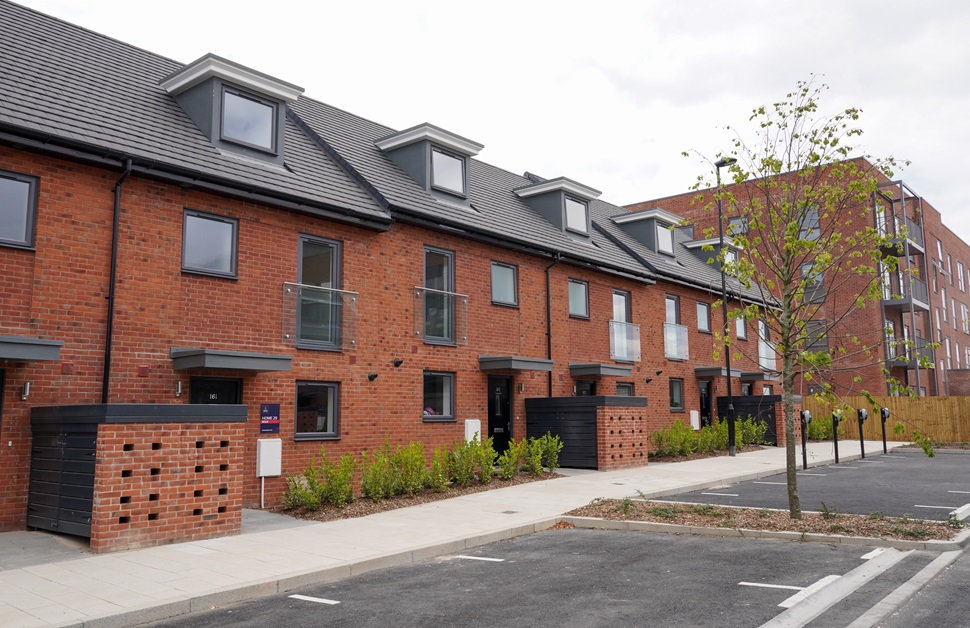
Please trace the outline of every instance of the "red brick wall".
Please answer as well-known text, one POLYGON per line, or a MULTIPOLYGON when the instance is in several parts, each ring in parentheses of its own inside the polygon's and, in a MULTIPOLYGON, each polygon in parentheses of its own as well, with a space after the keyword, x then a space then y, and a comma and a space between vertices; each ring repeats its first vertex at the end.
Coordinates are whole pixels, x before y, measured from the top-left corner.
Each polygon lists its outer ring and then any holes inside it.
POLYGON ((648 414, 648 408, 640 407, 599 406, 597 410, 598 470, 605 471, 647 465, 647 453, 650 449, 650 432, 648 414))
POLYGON ((99 424, 90 546, 95 552, 103 552, 216 537, 239 533, 241 525, 244 426, 238 423, 201 423, 195 424, 146 423, 142 424, 99 424))

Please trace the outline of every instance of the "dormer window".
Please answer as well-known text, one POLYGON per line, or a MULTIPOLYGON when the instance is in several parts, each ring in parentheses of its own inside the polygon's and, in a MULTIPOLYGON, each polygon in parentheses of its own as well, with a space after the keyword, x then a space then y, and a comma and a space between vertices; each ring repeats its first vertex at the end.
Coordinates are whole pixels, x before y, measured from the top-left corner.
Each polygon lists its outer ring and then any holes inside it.
POLYGON ((432 187, 463 196, 466 194, 465 177, 465 159, 435 147, 432 150, 432 164, 431 183, 432 187))
POLYGON ((587 204, 567 196, 565 200, 566 229, 584 234, 588 234, 588 221, 587 223, 588 211, 587 204))
POLYGON ((418 184, 442 202, 470 207, 467 170, 469 165, 469 158, 482 151, 483 145, 427 123, 375 140, 375 146, 382 151, 399 167, 418 184))
POLYGON ((162 79, 159 83, 220 152, 235 154, 281 166, 285 158, 284 133, 286 104, 297 100, 303 89, 212 54, 208 54, 162 79))
POLYGON ((278 115, 276 103, 228 87, 223 89, 221 138, 226 140, 274 153, 276 152, 275 130, 278 115))
POLYGON ((657 248, 658 252, 664 253, 670 255, 674 255, 673 246, 673 232, 671 225, 660 222, 657 222, 656 227, 657 248))

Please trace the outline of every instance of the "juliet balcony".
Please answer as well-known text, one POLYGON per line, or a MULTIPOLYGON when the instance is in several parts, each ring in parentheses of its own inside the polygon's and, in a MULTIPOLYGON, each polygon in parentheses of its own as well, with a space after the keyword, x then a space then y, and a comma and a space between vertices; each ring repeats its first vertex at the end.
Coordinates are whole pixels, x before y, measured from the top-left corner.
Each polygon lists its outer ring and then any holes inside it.
POLYGON ((688 337, 688 330, 686 326, 668 323, 664 323, 664 345, 665 357, 669 359, 680 360, 686 360, 689 358, 688 337))
POLYGON ((283 342, 300 348, 339 351, 357 349, 357 320, 358 293, 295 283, 283 283, 282 316, 283 342))
POLYGON ((639 325, 610 320, 609 324, 610 342, 610 356, 612 360, 623 362, 639 362, 641 358, 640 331, 639 325))

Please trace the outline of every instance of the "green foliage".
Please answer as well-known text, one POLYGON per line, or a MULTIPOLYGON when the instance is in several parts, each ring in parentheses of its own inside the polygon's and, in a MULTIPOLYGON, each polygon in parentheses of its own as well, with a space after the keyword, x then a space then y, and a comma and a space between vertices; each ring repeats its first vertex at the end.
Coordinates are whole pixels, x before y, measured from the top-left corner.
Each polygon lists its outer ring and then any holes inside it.
MULTIPOLYGON (((477 474, 480 483, 487 484, 491 482, 493 477, 495 461, 497 457, 497 453, 494 448, 492 437, 488 437, 479 443, 476 453, 477 461, 476 460, 477 474)), ((477 440, 472 442, 478 442, 477 440)))
MULTIPOLYGON (((650 438, 654 446, 654 457, 688 455, 695 452, 708 453, 725 450, 729 447, 729 428, 727 419, 715 420, 712 424, 704 426, 697 432, 678 419, 669 426, 653 433, 650 438)), ((750 416, 743 419, 736 419, 735 430, 736 446, 740 448, 747 444, 763 444, 768 425, 750 416)))
POLYGON ((621 512, 624 516, 629 515, 634 503, 632 499, 628 498, 624 498, 616 507, 616 511, 621 512))
POLYGON ((935 457, 935 453, 932 447, 932 440, 928 437, 923 435, 918 431, 913 431, 913 442, 924 451, 924 452, 929 458, 935 457))
POLYGON ((310 510, 317 510, 320 505, 320 497, 318 493, 309 487, 306 476, 302 475, 291 476, 286 478, 287 485, 287 489, 282 498, 282 506, 286 509, 291 509, 304 508, 310 510))
MULTIPOLYGON (((807 438, 810 440, 833 440, 833 424, 830 416, 825 416, 820 418, 813 418, 806 431, 807 438)), ((840 441, 844 437, 845 421, 840 423, 838 428, 840 441)))
POLYGON ((500 477, 505 480, 510 480, 515 476, 518 471, 521 459, 523 458, 522 447, 525 441, 515 441, 514 439, 509 442, 507 450, 498 456, 497 460, 500 477))
POLYGON ((361 491, 364 496, 378 502, 394 495, 395 485, 394 471, 391 463, 390 444, 386 443, 381 449, 373 452, 369 455, 365 452, 361 454, 363 459, 361 487, 361 491))
POLYGON ((455 485, 461 487, 467 487, 474 481, 476 465, 480 459, 477 451, 480 447, 477 437, 471 443, 461 439, 456 441, 452 450, 449 465, 449 473, 455 485))
POLYGON ((541 438, 543 453, 543 463, 550 473, 554 473, 559 465, 559 455, 564 445, 559 436, 554 436, 548 432, 541 438))
POLYGON ((758 420, 750 415, 738 423, 738 429, 739 441, 738 446, 741 446, 741 441, 745 444, 757 445, 761 445, 765 442, 764 438, 768 428, 766 423, 758 420))
POLYGON ((393 479, 392 484, 393 494, 415 495, 425 488, 428 473, 427 469, 423 443, 412 441, 405 447, 398 446, 394 454, 391 458, 391 466, 393 479))
POLYGON ((698 434, 678 418, 669 426, 658 431, 651 435, 651 439, 654 445, 654 456, 669 456, 688 455, 698 450, 700 440, 698 434))
POLYGON ((950 513, 947 519, 944 523, 948 526, 955 529, 960 530, 967 526, 967 523, 960 519, 952 513, 950 513))
POLYGON ((835 509, 831 509, 823 502, 821 502, 820 511, 819 511, 823 519, 835 519, 839 517, 839 513, 835 509))
POLYGON ((675 506, 659 505, 661 506, 655 506, 650 509, 650 514, 657 517, 667 519, 675 519, 680 510, 675 506))
POLYGON ((431 468, 425 478, 426 487, 435 492, 441 492, 446 489, 450 481, 448 469, 449 464, 450 452, 446 447, 435 447, 431 465, 431 468))
POLYGON ((543 466, 544 444, 540 439, 530 438, 525 441, 525 466, 528 473, 533 477, 538 477, 542 475, 543 471, 543 466))
POLYGON ((323 482, 321 497, 321 501, 340 508, 354 500, 353 482, 357 467, 356 458, 351 455, 345 455, 340 458, 339 462, 335 463, 325 458, 322 451, 320 469, 323 482))

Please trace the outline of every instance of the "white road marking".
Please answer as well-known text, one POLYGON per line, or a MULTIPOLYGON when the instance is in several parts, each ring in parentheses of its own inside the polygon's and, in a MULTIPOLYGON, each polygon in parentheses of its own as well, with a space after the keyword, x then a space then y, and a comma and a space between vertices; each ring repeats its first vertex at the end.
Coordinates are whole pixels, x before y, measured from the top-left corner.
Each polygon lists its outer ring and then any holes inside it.
POLYGON ((784 589, 800 591, 804 590, 804 587, 785 585, 769 584, 765 583, 743 582, 737 583, 741 586, 747 586, 767 588, 778 589, 784 589))
POLYGON ((797 475, 802 476, 817 476, 822 477, 828 475, 824 473, 810 473, 798 472, 797 475))
POLYGON ((910 554, 912 550, 904 552, 888 548, 884 553, 852 570, 838 579, 839 586, 824 586, 808 598, 788 609, 762 625, 761 628, 793 628, 805 626, 828 609, 866 584, 872 581, 874 577, 886 571, 910 554))
POLYGON ((916 508, 937 509, 942 509, 953 510, 953 506, 944 506, 924 505, 920 505, 918 504, 913 506, 916 508))
POLYGON ((290 598, 300 600, 331 605, 335 605, 341 603, 338 601, 332 600, 307 596, 296 594, 289 596, 290 598))
POLYGON ((702 492, 701 495, 722 496, 728 496, 737 497, 740 495, 736 494, 712 493, 713 492, 711 492, 702 492))
POLYGON ((781 602, 778 606, 784 608, 790 608, 799 602, 805 599, 819 590, 820 590, 832 582, 838 580, 842 576, 834 575, 830 575, 823 578, 801 591, 781 602))
POLYGON ((457 558, 464 559, 483 561, 494 562, 504 562, 505 559, 493 558, 484 557, 480 557, 465 555, 458 555, 457 558))
POLYGON ((886 548, 878 548, 860 557, 863 560, 869 560, 878 556, 886 551, 886 548))
POLYGON ((950 490, 952 491, 948 491, 948 493, 961 494, 970 494, 970 491, 954 491, 950 490))
POLYGON ((836 465, 832 466, 833 469, 857 469, 859 468, 854 466, 840 465, 834 466, 836 465))
POLYGON ((756 481, 751 482, 754 484, 779 485, 784 486, 788 484, 785 482, 772 482, 756 481))

